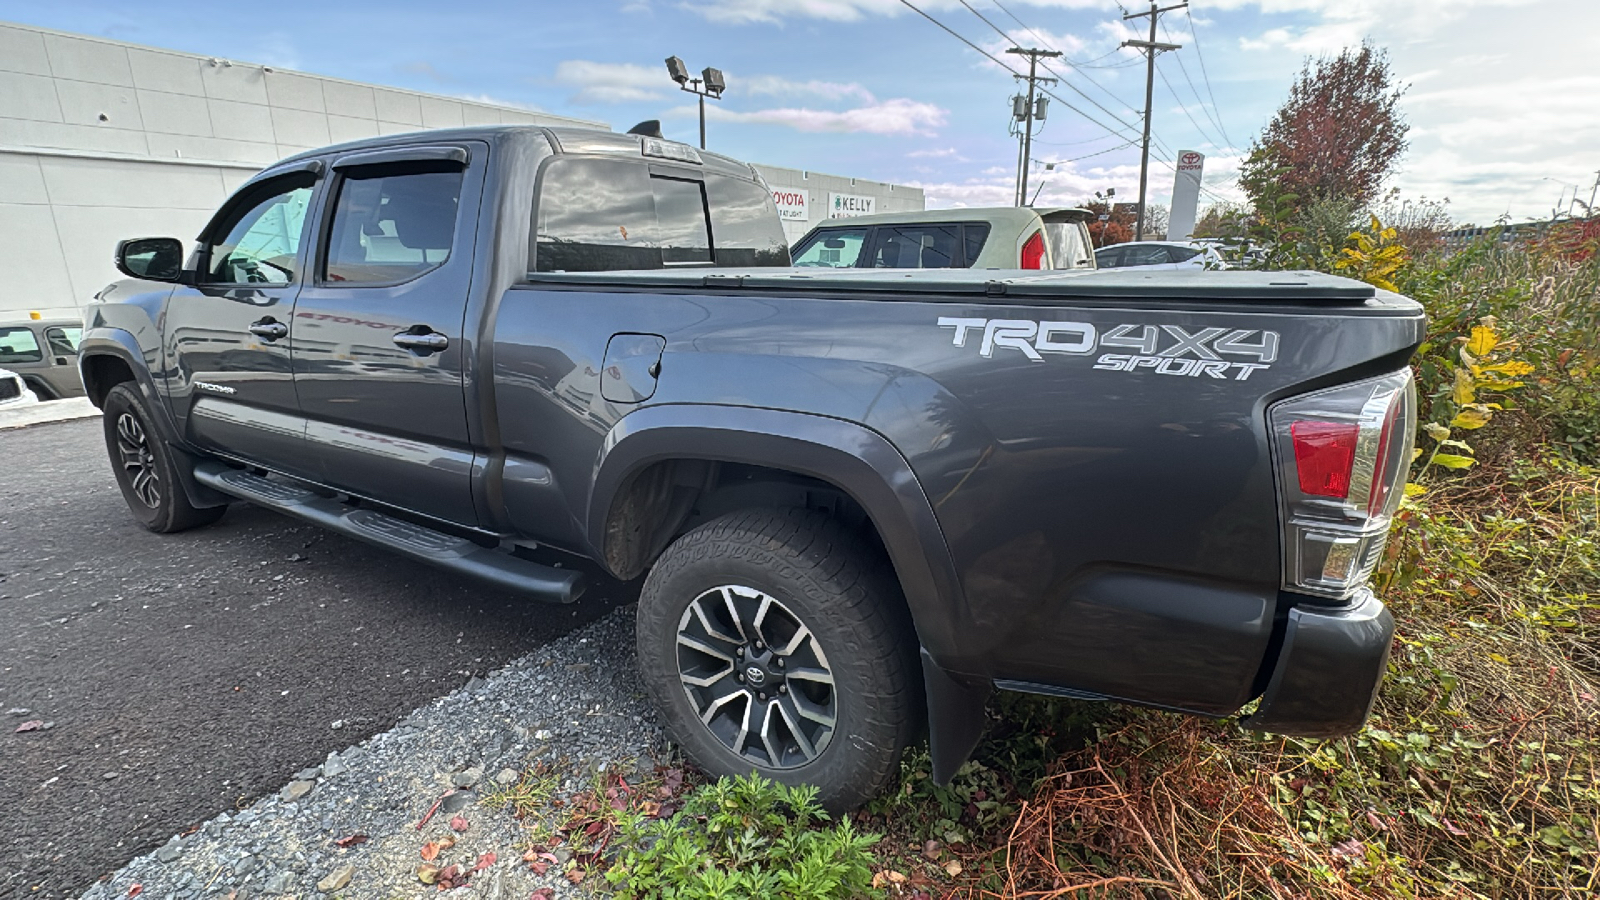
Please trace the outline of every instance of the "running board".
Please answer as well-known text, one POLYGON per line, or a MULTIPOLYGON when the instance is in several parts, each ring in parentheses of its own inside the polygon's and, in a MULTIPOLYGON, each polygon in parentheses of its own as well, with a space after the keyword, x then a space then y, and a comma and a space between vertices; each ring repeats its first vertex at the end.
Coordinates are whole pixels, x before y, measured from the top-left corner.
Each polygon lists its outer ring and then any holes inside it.
POLYGON ((284 513, 373 545, 379 546, 419 561, 490 583, 497 587, 549 603, 572 604, 582 595, 585 585, 582 573, 543 565, 368 508, 355 507, 292 484, 272 480, 210 460, 194 467, 195 480, 224 494, 284 513))

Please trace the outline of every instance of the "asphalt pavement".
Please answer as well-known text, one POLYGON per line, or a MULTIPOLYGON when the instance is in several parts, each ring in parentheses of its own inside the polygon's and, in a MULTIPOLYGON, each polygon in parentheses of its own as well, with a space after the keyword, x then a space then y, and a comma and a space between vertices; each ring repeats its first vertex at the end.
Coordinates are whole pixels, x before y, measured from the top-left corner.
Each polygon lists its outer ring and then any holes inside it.
POLYGON ((550 607, 494 591, 265 510, 237 503, 216 525, 177 535, 151 535, 130 519, 106 459, 99 418, 0 431, 0 898, 77 896, 105 875, 171 836, 277 789, 301 770, 392 725, 413 709, 634 599, 637 590, 602 580, 576 607, 550 607))

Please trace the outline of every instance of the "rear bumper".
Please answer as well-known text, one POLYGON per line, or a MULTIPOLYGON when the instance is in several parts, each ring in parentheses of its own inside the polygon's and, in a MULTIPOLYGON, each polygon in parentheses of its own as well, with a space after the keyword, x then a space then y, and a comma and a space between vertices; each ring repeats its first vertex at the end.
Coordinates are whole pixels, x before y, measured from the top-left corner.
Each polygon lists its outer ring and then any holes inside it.
POLYGON ((1395 625, 1392 615, 1370 591, 1363 591, 1350 605, 1338 608, 1324 608, 1309 604, 1290 609, 1281 651, 1257 711, 1242 722, 1246 728, 1292 736, 1324 738, 1343 736, 1359 730, 1370 711, 1384 675, 1395 625))

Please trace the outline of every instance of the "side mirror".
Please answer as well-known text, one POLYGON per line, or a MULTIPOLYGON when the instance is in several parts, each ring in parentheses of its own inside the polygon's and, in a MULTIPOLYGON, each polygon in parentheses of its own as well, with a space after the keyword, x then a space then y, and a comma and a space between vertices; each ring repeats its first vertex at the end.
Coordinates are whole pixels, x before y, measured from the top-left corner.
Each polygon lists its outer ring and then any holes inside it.
POLYGON ((183 246, 180 240, 173 238, 142 238, 121 241, 117 244, 114 261, 117 269, 124 274, 137 279, 167 282, 178 282, 182 271, 183 257, 183 246))

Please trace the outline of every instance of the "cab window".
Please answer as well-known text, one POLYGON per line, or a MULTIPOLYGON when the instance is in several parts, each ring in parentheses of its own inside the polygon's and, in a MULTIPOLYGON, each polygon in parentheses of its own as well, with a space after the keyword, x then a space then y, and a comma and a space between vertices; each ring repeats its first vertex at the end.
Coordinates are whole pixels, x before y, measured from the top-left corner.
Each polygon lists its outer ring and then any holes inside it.
POLYGON ((43 356, 35 334, 29 327, 14 327, 12 328, 0 328, 0 364, 11 363, 37 362, 42 360, 43 356))
POLYGON ((212 242, 209 246, 209 264, 203 276, 206 282, 222 284, 286 284, 294 281, 297 255, 313 190, 314 176, 307 173, 270 183, 252 202, 241 203, 228 217, 207 230, 212 242))
POLYGON ((403 166, 375 166, 354 170, 342 179, 332 220, 323 279, 331 283, 391 283, 415 278, 446 263, 452 252, 463 174, 459 166, 436 167, 426 163, 403 166))
POLYGON ((818 267, 851 268, 857 265, 867 234, 866 229, 829 228, 816 231, 801 244, 792 264, 797 267, 818 267))

